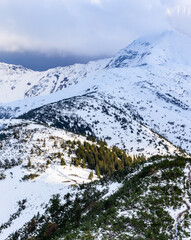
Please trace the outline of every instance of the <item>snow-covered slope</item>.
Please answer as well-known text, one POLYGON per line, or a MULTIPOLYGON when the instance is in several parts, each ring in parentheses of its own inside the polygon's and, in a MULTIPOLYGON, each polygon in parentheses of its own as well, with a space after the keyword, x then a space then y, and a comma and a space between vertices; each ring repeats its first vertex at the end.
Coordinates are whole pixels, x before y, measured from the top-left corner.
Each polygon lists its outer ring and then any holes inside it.
MULTIPOLYGON (((80 212, 86 218, 87 209, 92 210, 97 201, 109 198, 116 191, 116 201, 106 201, 100 213, 106 212, 108 204, 120 203, 115 219, 126 219, 129 225, 124 225, 124 234, 130 238, 136 232, 138 238, 144 235, 147 227, 155 226, 155 220, 150 222, 139 232, 135 222, 131 222, 131 216, 140 223, 144 218, 147 210, 151 221, 153 215, 158 220, 161 212, 163 217, 168 216, 169 232, 166 224, 160 221, 162 232, 168 236, 184 236, 184 229, 189 230, 186 226, 181 231, 176 227, 183 226, 181 219, 190 211, 190 195, 187 196, 187 187, 189 193, 190 167, 190 160, 179 157, 154 157, 144 164, 137 165, 133 168, 127 168, 123 174, 117 173, 112 180, 107 179, 100 183, 74 188, 70 186, 89 181, 90 169, 81 167, 83 158, 77 159, 76 142, 84 143, 85 137, 76 134, 89 135, 104 139, 108 142, 109 146, 116 145, 126 150, 130 155, 143 154, 150 156, 155 154, 166 155, 182 155, 182 150, 176 147, 177 145, 191 154, 191 40, 181 34, 174 32, 166 32, 161 35, 141 38, 137 40, 110 59, 102 60, 83 65, 76 65, 62 68, 60 67, 43 72, 35 72, 19 66, 0 63, 0 188, 3 193, 0 199, 1 206, 5 206, 0 212, 0 239, 6 239, 9 234, 20 228, 37 213, 44 214, 44 208, 53 194, 59 194, 63 197, 67 196, 75 210, 71 213, 70 204, 68 210, 63 212, 63 223, 65 214, 69 213, 76 218, 75 211, 79 209, 84 210, 80 212), (169 201, 163 201, 164 190, 168 192, 169 201), (162 206, 159 212, 150 212, 158 205, 162 206), (83 197, 79 206, 80 197, 77 192, 79 188, 83 197), (160 189, 162 205, 158 201, 158 191, 160 189), (143 212, 139 197, 143 200, 143 212), (126 226, 133 226, 130 230, 126 226), (64 128, 74 133, 69 133, 64 128), (152 201, 154 195, 156 201, 152 201), (21 119, 10 119, 17 117, 21 119)), ((107 227, 112 225, 108 223, 102 228, 90 230, 98 238, 111 237, 107 227)), ((112 163, 117 169, 122 161, 114 156, 117 164, 112 163)), ((114 222, 117 237, 122 237, 114 222)), ((30 224, 24 228, 33 231, 30 224)), ((79 230, 78 235, 82 236, 83 232, 79 230)), ((188 223, 185 216, 184 225, 188 223)), ((61 198, 64 205, 66 199, 61 198)), ((108 153, 112 149, 107 147, 108 153)), ((96 175, 94 171, 94 180, 96 175)))
POLYGON ((110 96, 105 96, 104 93, 87 93, 86 95, 75 97, 57 102, 29 112, 21 117, 52 126, 69 130, 73 132, 85 135, 92 135, 106 140, 110 146, 115 145, 126 150, 130 155, 142 154, 149 156, 157 154, 163 155, 179 153, 179 150, 165 139, 151 130, 142 123, 142 118, 133 107, 132 105, 121 106, 116 104, 114 105, 112 100, 115 100, 110 96))
MULTIPOLYGON (((49 116, 44 123, 54 125, 55 120, 58 124, 59 119, 67 118, 70 122, 75 116, 79 119, 86 125, 90 124, 92 131, 99 137, 111 138, 111 144, 117 144, 131 152, 132 146, 134 146, 133 152, 154 152, 149 145, 144 144, 145 140, 150 138, 152 134, 147 132, 153 131, 164 137, 174 144, 190 152, 191 146, 191 73, 190 62, 191 40, 183 35, 176 32, 168 31, 160 35, 145 37, 134 41, 131 45, 121 51, 111 59, 103 60, 91 63, 87 65, 76 65, 66 68, 59 68, 63 75, 69 74, 71 81, 77 83, 64 88, 58 84, 54 93, 44 96, 40 96, 5 104, 0 104, 0 112, 1 118, 16 117, 31 110, 44 106, 40 109, 35 110, 30 114, 23 116, 29 118, 41 121, 44 114, 45 105, 63 100, 63 103, 68 99, 71 103, 69 107, 66 104, 54 104, 49 108, 54 109, 52 115, 48 112, 49 116), (138 126, 145 129, 140 141, 138 126), (122 115, 125 122, 121 123, 121 119, 115 115, 116 111, 118 116, 122 115), (88 74, 84 76, 84 71, 78 69, 85 69, 88 74), (70 73, 67 69, 73 69, 70 73), (95 107, 99 110, 95 113, 95 107), (56 119, 53 118, 56 111, 56 119), (97 127, 94 129, 96 123, 97 127), (105 110, 98 109, 104 108, 105 110)), ((39 90, 35 89, 36 94, 29 94, 29 96, 39 95, 50 92, 50 88, 42 79, 42 87, 39 83, 39 90), (44 90, 44 86, 49 91, 44 90)), ((52 68, 52 76, 56 70, 52 68)), ((71 123, 71 128, 66 129, 73 130, 71 123)))
POLYGON ((42 72, 36 72, 25 68, 21 66, 12 65, 4 63, 0 63, 0 103, 6 103, 30 97, 41 96, 53 93, 59 91, 72 85, 77 84, 80 79, 88 77, 92 75, 96 71, 98 71, 104 67, 107 60, 99 60, 101 61, 90 62, 86 65, 82 64, 76 64, 72 66, 63 67, 59 67, 42 72))
POLYGON ((107 177, 100 181, 78 186, 75 195, 66 194, 64 197, 62 193, 58 196, 53 198, 49 203, 44 214, 36 216, 6 240, 11 240, 18 239, 22 240, 31 239, 43 239, 41 240, 56 239, 63 240, 70 239, 74 240, 85 239, 97 239, 101 240, 110 239, 124 240, 147 239, 173 240, 178 239, 190 240, 191 232, 191 199, 190 195, 191 185, 190 186, 191 171, 190 158, 166 156, 166 157, 155 156, 147 160, 147 162, 141 162, 107 177), (65 200, 63 204, 63 197, 65 200))
MULTIPOLYGON (((72 191, 70 186, 73 185, 89 182, 88 178, 91 171, 89 168, 75 167, 71 162, 71 158, 75 156, 68 148, 67 141, 77 141, 84 142, 85 138, 65 131, 52 128, 48 128, 34 123, 18 120, 1 120, 0 124, 1 128, 0 139, 0 186, 1 194, 0 203, 3 207, 0 211, 0 239, 6 239, 9 234, 21 227, 35 215, 35 214, 44 212, 43 208, 48 202, 52 195, 60 193, 64 195, 72 191), (63 144, 65 144, 66 148, 63 148, 63 144)), ((94 179, 97 179, 96 174, 94 174, 94 179)))
POLYGON ((121 67, 139 67, 148 65, 152 66, 157 65, 170 65, 177 64, 182 65, 191 66, 191 61, 190 57, 191 53, 191 40, 186 36, 182 34, 172 31, 167 31, 163 33, 158 35, 153 35, 142 37, 136 40, 131 44, 117 53, 115 57, 110 61, 107 67, 114 67, 112 68, 121 67))

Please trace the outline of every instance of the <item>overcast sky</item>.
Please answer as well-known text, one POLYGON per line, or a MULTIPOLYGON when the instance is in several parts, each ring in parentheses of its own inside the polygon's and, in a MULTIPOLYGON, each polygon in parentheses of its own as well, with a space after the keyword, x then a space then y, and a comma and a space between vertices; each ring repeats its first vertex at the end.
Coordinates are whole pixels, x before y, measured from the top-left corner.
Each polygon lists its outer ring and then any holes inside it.
POLYGON ((91 59, 112 55, 119 50, 127 45, 133 40, 138 37, 152 32, 157 32, 172 28, 191 36, 191 0, 0 0, 0 61, 11 59, 17 63, 14 56, 21 56, 24 60, 26 55, 30 60, 31 53, 37 57, 31 58, 31 63, 36 59, 45 57, 51 61, 55 61, 57 55, 59 59, 65 59, 65 65, 70 64, 69 58, 81 62, 91 59))

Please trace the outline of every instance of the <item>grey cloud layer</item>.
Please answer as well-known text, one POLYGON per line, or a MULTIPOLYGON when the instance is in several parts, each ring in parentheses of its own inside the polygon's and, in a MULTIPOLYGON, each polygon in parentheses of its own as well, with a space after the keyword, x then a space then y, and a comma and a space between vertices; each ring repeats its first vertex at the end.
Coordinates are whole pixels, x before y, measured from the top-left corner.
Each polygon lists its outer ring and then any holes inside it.
MULTIPOLYGON (((163 1, 163 3, 159 0, 68 0, 0 0, 0 50, 11 51, 20 51, 33 50, 51 53, 57 51, 61 53, 91 55, 112 54, 126 45, 136 37, 155 31, 161 31, 169 27, 167 19, 167 8, 173 9, 177 4, 182 3, 186 4, 187 0, 174 0, 174 6, 172 0, 163 1)), ((185 24, 185 19, 183 15, 181 20, 188 28, 184 26, 181 30, 180 15, 178 19, 176 11, 168 16, 170 24, 179 30, 190 34, 189 29, 190 24, 185 24)), ((187 21, 190 22, 190 17, 187 15, 187 21)))

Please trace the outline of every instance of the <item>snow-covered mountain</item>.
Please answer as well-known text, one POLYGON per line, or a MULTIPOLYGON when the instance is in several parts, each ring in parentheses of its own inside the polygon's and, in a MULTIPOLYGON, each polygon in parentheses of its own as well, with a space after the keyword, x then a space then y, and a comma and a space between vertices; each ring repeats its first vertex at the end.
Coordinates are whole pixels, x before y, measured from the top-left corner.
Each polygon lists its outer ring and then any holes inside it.
POLYGON ((102 69, 105 65, 106 60, 102 61, 94 62, 90 62, 86 65, 80 64, 76 64, 72 66, 63 67, 59 67, 42 72, 37 72, 27 69, 23 67, 4 63, 0 63, 0 82, 1 86, 0 91, 0 103, 6 103, 31 97, 41 96, 50 94, 59 91, 72 85, 77 84, 79 80, 85 78, 89 77, 96 72, 101 68, 102 69))
POLYGON ((112 58, 107 67, 113 67, 111 68, 122 67, 139 67, 148 65, 153 66, 157 65, 164 66, 177 64, 180 65, 191 66, 191 61, 190 57, 191 51, 191 43, 190 38, 182 34, 172 31, 165 31, 164 33, 157 35, 144 36, 136 40, 131 44, 125 48, 120 51, 112 58))
POLYGON ((60 67, 43 72, 37 72, 18 66, 0 63, 0 188, 3 192, 0 202, 5 208, 1 209, 0 216, 0 239, 27 239, 34 236, 42 236, 37 239, 50 239, 58 229, 67 232, 72 239, 83 239, 91 234, 83 231, 83 227, 88 230, 98 239, 110 238, 117 239, 131 239, 135 234, 138 239, 148 233, 147 239, 154 238, 160 234, 160 239, 175 239, 179 236, 186 238, 189 233, 190 216, 186 216, 190 210, 190 159, 181 157, 153 157, 144 164, 145 158, 142 154, 147 157, 155 155, 179 155, 187 157, 191 151, 191 40, 178 32, 167 31, 159 35, 142 37, 120 51, 113 58, 65 67, 60 67), (126 167, 124 171, 119 172, 109 178, 104 178, 99 182, 87 185, 76 185, 90 182, 90 172, 96 180, 100 174, 112 173, 117 170, 122 170, 126 167), (90 139, 105 139, 109 146, 102 142, 100 148, 98 142, 87 142, 85 135, 90 139), (54 196, 51 204, 46 205, 53 194, 60 194, 62 198, 61 202, 54 196), (124 221, 129 224, 124 224, 124 231, 116 229, 124 221), (7 236, 20 228, 12 238, 7 236), (105 214, 104 226, 101 214, 105 214), (116 219, 117 225, 113 222, 107 219, 116 219), (90 221, 96 223, 91 226, 87 225, 90 221), (162 215, 163 221, 156 222, 162 215), (148 223, 143 228, 142 221, 148 223), (142 162, 133 165, 133 158, 135 162, 142 162), (126 151, 122 152, 116 145, 126 151), (149 227, 157 232, 149 231, 149 227), (166 191, 166 196, 164 201, 164 191, 166 191), (94 210, 100 209, 100 214, 94 210), (35 218, 31 219, 36 214, 35 218))
MULTIPOLYGON (((1 118, 14 118, 26 114, 22 117, 55 126, 65 127, 69 130, 74 130, 73 124, 77 128, 76 122, 81 125, 85 125, 89 127, 89 131, 98 137, 107 138, 110 144, 117 144, 122 147, 133 153, 163 153, 153 145, 158 145, 157 141, 153 140, 153 134, 157 134, 190 153, 191 139, 191 67, 191 62, 190 57, 191 53, 191 40, 178 32, 168 31, 159 35, 143 37, 135 41, 117 54, 113 58, 109 59, 92 62, 86 65, 77 65, 61 68, 52 69, 45 72, 35 72, 18 67, 5 65, 12 69, 0 78, 8 85, 8 79, 18 79, 18 81, 25 81, 25 87, 21 88, 17 81, 15 83, 15 89, 4 92, 15 91, 15 94, 9 94, 14 101, 22 97, 24 100, 15 101, 0 105, 0 112, 1 118), (19 93, 21 97, 15 97, 19 93), (31 83, 30 87, 27 83, 31 83), (27 114, 32 109, 34 110, 27 114)), ((4 102, 9 101, 4 98, 4 102)))

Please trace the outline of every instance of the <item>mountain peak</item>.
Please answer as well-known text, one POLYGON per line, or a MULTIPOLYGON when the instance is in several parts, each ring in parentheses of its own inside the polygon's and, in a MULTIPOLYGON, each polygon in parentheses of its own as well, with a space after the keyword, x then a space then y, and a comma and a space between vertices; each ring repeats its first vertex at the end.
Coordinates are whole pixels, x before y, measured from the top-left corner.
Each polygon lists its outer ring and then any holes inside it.
POLYGON ((173 31, 168 30, 160 34, 146 35, 148 36, 141 37, 134 41, 128 46, 117 53, 107 66, 112 68, 115 67, 134 67, 150 65, 155 65, 178 64, 182 64, 186 65, 191 66, 191 39, 183 34, 173 31))

